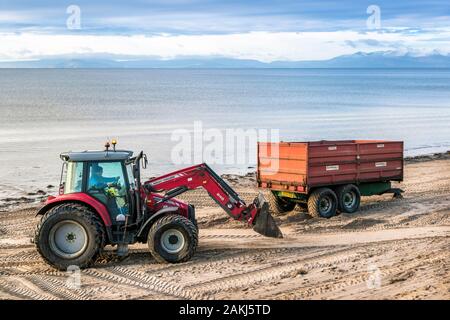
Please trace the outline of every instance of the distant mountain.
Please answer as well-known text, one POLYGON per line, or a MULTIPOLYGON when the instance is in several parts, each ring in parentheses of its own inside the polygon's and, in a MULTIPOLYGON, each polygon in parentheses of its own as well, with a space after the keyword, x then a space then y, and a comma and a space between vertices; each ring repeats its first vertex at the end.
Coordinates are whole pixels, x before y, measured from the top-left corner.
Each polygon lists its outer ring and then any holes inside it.
POLYGON ((350 55, 340 56, 329 60, 315 61, 275 61, 270 63, 266 63, 255 60, 251 60, 216 57, 209 58, 201 57, 178 58, 167 60, 163 60, 156 57, 128 57, 109 55, 91 55, 63 56, 26 61, 0 62, 0 68, 450 68, 450 55, 442 55, 436 53, 424 56, 416 56, 409 54, 400 55, 394 52, 380 52, 366 53, 360 52, 350 55))
POLYGON ((254 60, 235 59, 223 58, 180 58, 168 60, 139 58, 141 59, 120 59, 79 57, 75 58, 57 58, 28 61, 4 62, 0 62, 0 68, 260 68, 269 67, 268 64, 254 60))
POLYGON ((423 56, 414 56, 409 54, 399 55, 393 52, 383 52, 365 53, 359 52, 354 54, 341 56, 329 60, 318 62, 317 61, 311 62, 306 62, 308 65, 313 66, 332 68, 450 68, 450 55, 445 55, 435 54, 423 56))

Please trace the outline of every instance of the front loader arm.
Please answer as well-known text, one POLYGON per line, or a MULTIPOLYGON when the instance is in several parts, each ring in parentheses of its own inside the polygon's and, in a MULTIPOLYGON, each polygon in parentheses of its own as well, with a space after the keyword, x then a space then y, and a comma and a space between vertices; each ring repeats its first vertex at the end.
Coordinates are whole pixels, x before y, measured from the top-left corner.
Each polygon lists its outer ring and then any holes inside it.
POLYGON ((165 192, 165 197, 160 201, 164 201, 187 191, 201 187, 205 189, 213 200, 229 214, 234 220, 245 221, 252 226, 254 230, 266 236, 277 237, 282 237, 281 232, 268 212, 268 206, 261 194, 248 206, 231 187, 216 173, 210 168, 207 164, 203 163, 160 176, 149 180, 143 185, 148 189, 159 192, 165 192))

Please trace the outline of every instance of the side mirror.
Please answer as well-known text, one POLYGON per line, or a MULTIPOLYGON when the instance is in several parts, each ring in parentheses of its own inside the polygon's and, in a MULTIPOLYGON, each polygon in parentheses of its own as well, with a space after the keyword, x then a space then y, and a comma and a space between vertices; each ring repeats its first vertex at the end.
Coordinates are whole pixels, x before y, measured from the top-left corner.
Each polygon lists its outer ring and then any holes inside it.
POLYGON ((145 169, 147 168, 148 161, 147 156, 146 154, 143 154, 142 159, 142 168, 145 169))

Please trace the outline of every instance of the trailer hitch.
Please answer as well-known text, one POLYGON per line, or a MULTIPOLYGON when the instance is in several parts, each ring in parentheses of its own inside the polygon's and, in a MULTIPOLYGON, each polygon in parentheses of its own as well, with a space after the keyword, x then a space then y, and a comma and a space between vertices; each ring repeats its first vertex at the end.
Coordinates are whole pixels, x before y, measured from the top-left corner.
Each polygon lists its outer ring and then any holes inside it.
POLYGON ((254 200, 254 204, 257 210, 256 216, 253 220, 253 230, 262 235, 268 237, 279 238, 283 238, 283 234, 279 228, 276 224, 274 219, 269 212, 269 205, 262 194, 263 193, 259 193, 259 194, 254 200))

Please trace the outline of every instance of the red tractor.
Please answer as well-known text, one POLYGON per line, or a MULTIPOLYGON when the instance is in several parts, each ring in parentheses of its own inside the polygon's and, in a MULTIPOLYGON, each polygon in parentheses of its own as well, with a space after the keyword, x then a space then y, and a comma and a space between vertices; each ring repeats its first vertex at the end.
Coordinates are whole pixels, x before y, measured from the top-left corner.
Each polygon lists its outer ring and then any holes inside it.
POLYGON ((133 151, 116 150, 114 140, 112 151, 108 142, 104 151, 67 152, 60 155, 63 165, 59 195, 55 197, 51 196, 37 214, 42 216, 36 230, 34 241, 40 254, 48 263, 61 270, 73 265, 83 268, 90 266, 96 259, 106 245, 117 245, 117 255, 122 256, 127 255, 129 244, 147 242, 152 256, 159 262, 179 263, 189 260, 196 250, 198 239, 198 230, 194 206, 173 198, 187 191, 201 187, 233 218, 248 223, 257 232, 268 237, 282 237, 281 232, 268 212, 268 205, 261 194, 248 206, 231 187, 206 164, 197 165, 160 176, 141 183, 141 167, 146 169, 147 157, 142 151, 133 158, 133 151))

